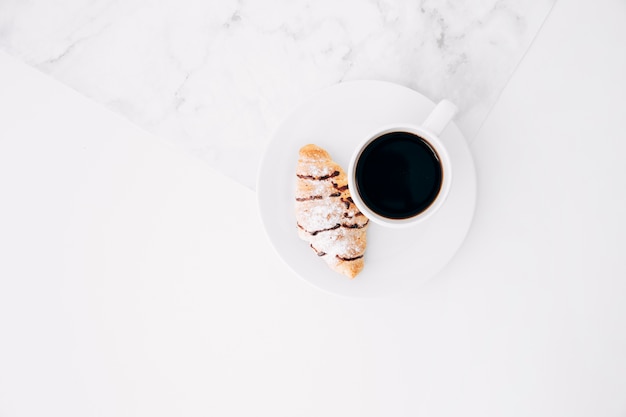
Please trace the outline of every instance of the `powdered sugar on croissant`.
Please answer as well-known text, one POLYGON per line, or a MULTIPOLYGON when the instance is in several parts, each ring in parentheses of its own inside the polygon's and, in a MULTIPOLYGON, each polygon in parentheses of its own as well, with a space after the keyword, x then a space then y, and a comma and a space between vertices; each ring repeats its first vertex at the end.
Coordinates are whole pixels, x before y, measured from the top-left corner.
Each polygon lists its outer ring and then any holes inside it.
POLYGON ((310 143, 300 149, 296 173, 296 196, 295 209, 299 237, 308 242, 313 251, 334 270, 353 278, 363 269, 366 244, 366 231, 369 221, 357 208, 350 197, 346 175, 342 168, 332 160, 327 151, 310 143))

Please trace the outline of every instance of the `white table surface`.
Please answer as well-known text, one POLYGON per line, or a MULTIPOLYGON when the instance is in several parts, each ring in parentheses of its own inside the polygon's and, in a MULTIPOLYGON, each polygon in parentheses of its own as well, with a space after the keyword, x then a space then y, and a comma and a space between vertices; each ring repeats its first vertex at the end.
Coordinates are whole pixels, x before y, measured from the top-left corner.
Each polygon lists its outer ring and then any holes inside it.
POLYGON ((0 416, 250 416, 622 416, 626 414, 626 189, 626 143, 621 125, 626 117, 626 2, 607 0, 591 3, 559 1, 471 146, 476 161, 479 192, 475 220, 464 246, 450 264, 417 292, 385 300, 355 300, 331 296, 314 289, 291 273, 269 246, 258 217, 254 192, 211 169, 202 162, 150 135, 61 84, 4 54, 0 54, 0 416))

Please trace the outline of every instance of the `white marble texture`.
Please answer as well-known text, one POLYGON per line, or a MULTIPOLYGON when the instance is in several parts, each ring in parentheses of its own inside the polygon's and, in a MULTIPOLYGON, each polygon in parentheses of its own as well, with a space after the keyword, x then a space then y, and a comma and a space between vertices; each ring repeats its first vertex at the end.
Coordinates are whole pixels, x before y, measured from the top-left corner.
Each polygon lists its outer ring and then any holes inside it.
POLYGON ((350 0, 339 2, 328 0, 266 0, 254 2, 245 0, 163 0, 156 2, 144 0, 62 0, 51 2, 44 0, 1 0, 0 5, 0 47, 162 137, 177 144, 248 187, 254 187, 258 162, 272 129, 300 102, 321 88, 346 80, 373 79, 392 81, 416 89, 435 101, 445 97, 457 103, 461 110, 457 122, 467 137, 473 138, 556 0, 484 0, 472 1, 350 0))

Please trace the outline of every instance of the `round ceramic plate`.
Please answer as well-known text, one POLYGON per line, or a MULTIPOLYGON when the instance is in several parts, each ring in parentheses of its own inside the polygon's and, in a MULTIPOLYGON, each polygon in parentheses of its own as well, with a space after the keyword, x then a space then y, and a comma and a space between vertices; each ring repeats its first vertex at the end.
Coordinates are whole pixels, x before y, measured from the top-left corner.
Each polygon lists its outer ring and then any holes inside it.
POLYGON ((464 137, 454 123, 450 123, 440 137, 448 148, 454 172, 454 180, 447 199, 441 209, 426 221, 407 229, 390 229, 371 223, 368 228, 364 270, 352 280, 330 269, 297 234, 294 208, 295 200, 295 172, 299 149, 309 143, 317 144, 328 151, 333 159, 346 170, 353 151, 366 135, 380 126, 395 123, 421 123, 435 106, 433 102, 414 90, 388 82, 372 81, 353 81, 339 84, 324 90, 296 109, 275 131, 263 156, 258 176, 257 191, 260 214, 269 239, 280 256, 297 275, 318 288, 339 295, 359 297, 376 297, 385 296, 418 286, 441 270, 452 258, 462 243, 470 226, 475 207, 476 187, 475 171, 472 157, 464 137))

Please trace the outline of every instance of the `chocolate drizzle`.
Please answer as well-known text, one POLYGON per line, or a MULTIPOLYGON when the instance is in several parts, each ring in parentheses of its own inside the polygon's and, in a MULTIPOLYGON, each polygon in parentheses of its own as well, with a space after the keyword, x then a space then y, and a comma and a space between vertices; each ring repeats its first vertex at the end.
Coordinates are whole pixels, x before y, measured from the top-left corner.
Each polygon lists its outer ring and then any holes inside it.
POLYGON ((298 222, 297 227, 312 236, 315 236, 320 233, 335 230, 341 227, 349 229, 360 229, 364 228, 368 225, 369 221, 368 219, 365 223, 361 224, 355 223, 357 224, 336 224, 329 228, 312 231, 307 230, 302 226, 298 222))
POLYGON ((330 228, 318 230, 311 232, 307 232, 309 233, 313 236, 315 236, 319 233, 333 230, 337 229, 342 226, 340 225, 342 224, 336 224, 336 225, 330 228))
POLYGON ((340 201, 344 203, 346 205, 346 209, 349 209, 351 204, 355 203, 354 202, 351 197, 346 197, 348 198, 341 198, 341 200, 340 201))
POLYGON ((364 255, 362 255, 355 257, 350 258, 346 257, 342 257, 338 255, 336 255, 336 258, 343 261, 354 261, 363 258, 364 255))
POLYGON ((338 190, 339 191, 344 191, 348 190, 348 186, 347 184, 343 186, 340 187, 338 184, 333 182, 332 184, 334 188, 338 190))
POLYGON ((367 226, 369 222, 369 220, 362 224, 355 223, 355 224, 348 225, 346 224, 342 224, 342 228, 343 227, 350 229, 361 229, 367 226))
POLYGON ((322 181, 331 178, 336 177, 340 175, 340 171, 334 171, 333 173, 329 175, 319 176, 297 174, 297 177, 301 179, 306 179, 311 180, 322 181))
POLYGON ((325 252, 317 250, 311 243, 310 246, 314 251, 315 251, 317 255, 321 257, 321 256, 325 256, 326 254, 325 252))
POLYGON ((313 196, 296 198, 296 201, 300 202, 307 201, 315 200, 319 200, 323 199, 323 196, 319 195, 315 195, 313 196))

